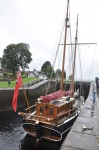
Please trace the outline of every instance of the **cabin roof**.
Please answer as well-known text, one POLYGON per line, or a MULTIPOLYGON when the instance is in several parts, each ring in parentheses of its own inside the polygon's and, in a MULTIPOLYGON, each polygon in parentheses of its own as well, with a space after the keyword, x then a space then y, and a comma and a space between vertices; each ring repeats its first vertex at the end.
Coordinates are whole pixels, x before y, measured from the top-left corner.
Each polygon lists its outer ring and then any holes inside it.
POLYGON ((55 106, 61 106, 69 102, 66 101, 63 101, 63 99, 58 100, 60 99, 52 101, 50 103, 55 106))

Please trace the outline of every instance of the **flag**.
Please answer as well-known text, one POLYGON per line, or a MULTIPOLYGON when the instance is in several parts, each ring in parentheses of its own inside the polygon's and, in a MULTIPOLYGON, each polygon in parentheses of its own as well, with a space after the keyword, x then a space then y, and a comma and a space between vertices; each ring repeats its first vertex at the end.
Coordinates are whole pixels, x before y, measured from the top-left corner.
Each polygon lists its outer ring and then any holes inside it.
POLYGON ((20 69, 17 74, 16 82, 15 91, 14 89, 14 94, 12 102, 12 106, 15 112, 16 112, 17 107, 17 103, 18 91, 22 84, 22 79, 20 69))

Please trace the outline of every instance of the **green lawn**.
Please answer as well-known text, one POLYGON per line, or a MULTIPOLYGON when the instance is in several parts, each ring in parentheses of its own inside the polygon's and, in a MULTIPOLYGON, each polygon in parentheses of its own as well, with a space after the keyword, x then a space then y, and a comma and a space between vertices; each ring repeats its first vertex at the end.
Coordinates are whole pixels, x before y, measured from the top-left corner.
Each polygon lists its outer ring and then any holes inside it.
MULTIPOLYGON (((22 79, 23 84, 25 84, 37 79, 38 78, 29 78, 27 77, 22 79)), ((0 88, 7 88, 8 86, 8 82, 2 82, 4 81, 0 82, 0 88)), ((11 81, 10 88, 14 88, 16 83, 16 79, 15 81, 11 81)))

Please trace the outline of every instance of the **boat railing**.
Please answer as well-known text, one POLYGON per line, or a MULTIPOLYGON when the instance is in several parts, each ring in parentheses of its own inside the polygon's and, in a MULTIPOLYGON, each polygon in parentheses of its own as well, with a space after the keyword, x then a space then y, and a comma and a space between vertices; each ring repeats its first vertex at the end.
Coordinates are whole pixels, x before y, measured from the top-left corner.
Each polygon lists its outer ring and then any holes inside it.
POLYGON ((68 111, 61 113, 57 115, 57 118, 62 116, 63 115, 68 114, 68 116, 70 116, 70 112, 75 110, 74 109, 73 107, 73 109, 69 109, 68 111))
POLYGON ((47 120, 47 121, 51 121, 55 119, 47 116, 47 117, 36 115, 32 115, 35 116, 37 118, 41 118, 47 120))
POLYGON ((35 119, 36 120, 37 118, 40 123, 40 118, 44 120, 45 121, 52 121, 56 118, 47 117, 49 116, 46 117, 33 114, 29 113, 27 113, 19 112, 18 114, 22 116, 24 117, 22 118, 35 119))
POLYGON ((26 110, 28 110, 36 106, 36 105, 37 104, 33 105, 25 109, 26 110))

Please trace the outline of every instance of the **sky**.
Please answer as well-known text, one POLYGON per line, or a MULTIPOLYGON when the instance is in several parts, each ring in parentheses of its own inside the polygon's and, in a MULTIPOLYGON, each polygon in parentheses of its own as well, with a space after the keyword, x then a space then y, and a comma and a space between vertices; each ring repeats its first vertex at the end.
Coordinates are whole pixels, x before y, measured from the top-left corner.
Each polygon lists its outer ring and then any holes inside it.
MULTIPOLYGON (((40 70, 45 61, 49 61, 51 62, 57 48, 57 46, 62 27, 66 14, 66 10, 67 0, 0 0, 0 56, 2 59, 3 51, 7 45, 14 43, 16 44, 21 42, 29 44, 30 48, 30 52, 32 53, 32 57, 33 61, 29 64, 30 70, 31 70, 35 69, 40 70)), ((99 4, 99 0, 70 0, 70 5, 71 27, 72 39, 74 40, 75 37, 76 27, 77 14, 79 14, 78 25, 78 42, 81 43, 97 43, 97 47, 96 45, 89 45, 79 46, 82 67, 77 69, 76 75, 79 79, 79 75, 80 69, 82 72, 82 78, 85 80, 93 80, 96 78, 94 77, 99 77, 99 58, 98 60, 99 54, 98 46, 99 40, 99 10, 98 8, 99 4)))

